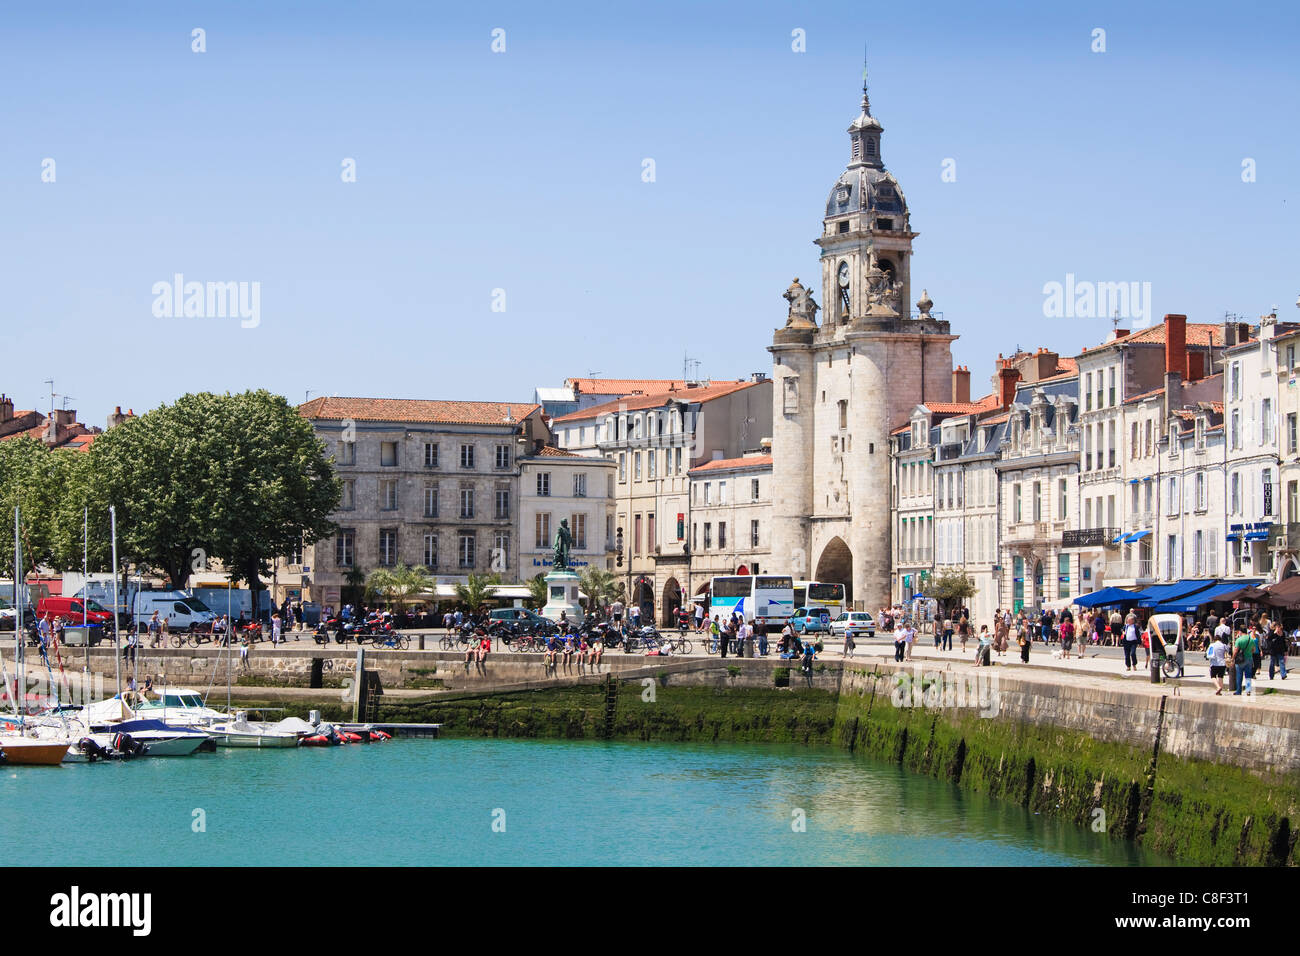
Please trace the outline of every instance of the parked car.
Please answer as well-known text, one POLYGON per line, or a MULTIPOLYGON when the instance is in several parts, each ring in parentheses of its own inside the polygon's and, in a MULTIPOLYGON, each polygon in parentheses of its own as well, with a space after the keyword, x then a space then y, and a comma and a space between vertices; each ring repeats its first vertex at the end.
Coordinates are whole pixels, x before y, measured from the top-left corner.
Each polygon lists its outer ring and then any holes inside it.
POLYGON ((489 626, 499 623, 505 623, 526 626, 549 626, 554 623, 541 615, 527 608, 513 607, 495 609, 489 612, 489 626))
POLYGON ((790 620, 791 625, 797 634, 820 633, 831 633, 830 613, 826 608, 818 607, 801 607, 796 609, 790 620))
POLYGON ((103 626, 110 626, 113 620, 113 614, 94 600, 77 597, 46 597, 39 600, 36 610, 37 616, 42 619, 47 613, 53 618, 62 617, 66 624, 82 624, 84 611, 86 623, 103 626))
POLYGON ((850 634, 855 638, 862 636, 874 637, 876 633, 876 625, 872 617, 868 612, 860 611, 848 611, 840 614, 831 624, 831 629, 833 634, 840 637, 850 634))

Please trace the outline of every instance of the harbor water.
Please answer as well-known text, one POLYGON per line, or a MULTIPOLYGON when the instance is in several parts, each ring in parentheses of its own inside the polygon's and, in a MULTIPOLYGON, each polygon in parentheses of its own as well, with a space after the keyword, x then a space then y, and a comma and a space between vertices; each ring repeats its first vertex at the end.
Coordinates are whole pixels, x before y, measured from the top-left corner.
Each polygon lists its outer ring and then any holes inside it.
POLYGON ((0 818, 0 844, 22 865, 717 865, 1150 865, 1171 862, 1117 838, 962 792, 952 785, 836 750, 786 746, 481 739, 409 740, 331 748, 266 751, 242 750, 104 764, 0 768, 7 810, 0 818))

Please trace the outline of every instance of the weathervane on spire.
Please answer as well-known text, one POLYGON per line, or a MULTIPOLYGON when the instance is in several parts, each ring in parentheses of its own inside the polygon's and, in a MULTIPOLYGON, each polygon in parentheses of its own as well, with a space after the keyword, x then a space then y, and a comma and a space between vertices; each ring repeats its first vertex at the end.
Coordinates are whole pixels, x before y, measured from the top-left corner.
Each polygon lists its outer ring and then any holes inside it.
POLYGON ((870 111, 868 95, 868 88, 867 79, 868 75, 867 64, 867 48, 864 42, 864 56, 862 77, 863 85, 862 89, 863 93, 863 97, 862 104, 864 112, 870 115, 870 111))

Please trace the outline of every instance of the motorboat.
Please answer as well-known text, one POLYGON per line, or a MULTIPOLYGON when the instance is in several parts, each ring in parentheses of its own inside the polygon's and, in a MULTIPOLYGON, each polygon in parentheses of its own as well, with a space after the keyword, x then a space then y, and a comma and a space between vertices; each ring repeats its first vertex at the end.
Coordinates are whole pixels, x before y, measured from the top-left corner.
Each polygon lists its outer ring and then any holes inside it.
POLYGON ((144 699, 133 708, 140 717, 160 720, 170 725, 204 729, 213 724, 231 722, 232 715, 205 706, 203 696, 193 689, 168 687, 158 691, 157 698, 144 699))
POLYGON ((260 722, 249 722, 244 712, 238 712, 235 717, 208 725, 203 729, 212 736, 217 746, 236 748, 282 748, 298 746, 301 733, 295 729, 277 729, 277 725, 260 722))
POLYGON ((145 744, 147 756, 188 756, 211 740, 210 734, 188 727, 169 725, 160 720, 146 719, 133 719, 94 727, 97 732, 113 732, 115 742, 121 735, 127 735, 133 741, 145 744))
POLYGON ((0 736, 0 762, 8 765, 55 766, 62 763, 69 749, 69 741, 45 739, 38 737, 7 733, 0 736))

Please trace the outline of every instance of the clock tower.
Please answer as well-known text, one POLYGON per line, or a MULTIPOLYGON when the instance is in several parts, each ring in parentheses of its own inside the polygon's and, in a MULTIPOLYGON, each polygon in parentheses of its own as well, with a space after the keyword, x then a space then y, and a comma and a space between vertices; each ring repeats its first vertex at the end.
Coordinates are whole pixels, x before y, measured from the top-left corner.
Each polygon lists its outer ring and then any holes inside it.
POLYGON ((905 423, 917 403, 952 401, 951 343, 956 337, 923 292, 915 315, 910 311, 913 232, 905 196, 881 159, 881 123, 872 115, 864 80, 860 113, 848 128, 851 158, 829 193, 819 238, 822 300, 819 306, 797 279, 784 294, 790 306, 787 321, 773 336, 773 465, 771 543, 773 570, 785 566, 794 577, 845 585, 853 607, 874 613, 889 602, 892 544, 889 442, 891 431, 905 423))
POLYGON ((848 129, 851 149, 849 165, 833 186, 826 205, 822 235, 816 242, 821 247, 822 285, 824 320, 829 324, 846 324, 856 317, 865 316, 873 305, 890 307, 905 317, 911 301, 910 268, 913 238, 906 201, 894 176, 885 168, 881 155, 882 124, 872 115, 864 76, 861 112, 848 129), (874 303, 870 295, 886 285, 890 288, 874 303), (871 282, 873 265, 880 272, 871 282))

